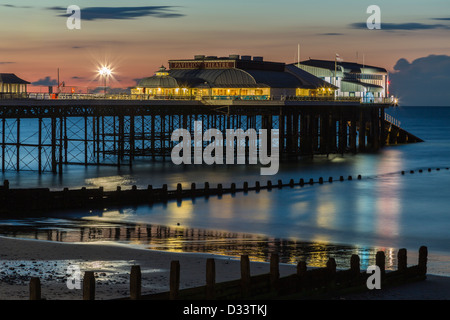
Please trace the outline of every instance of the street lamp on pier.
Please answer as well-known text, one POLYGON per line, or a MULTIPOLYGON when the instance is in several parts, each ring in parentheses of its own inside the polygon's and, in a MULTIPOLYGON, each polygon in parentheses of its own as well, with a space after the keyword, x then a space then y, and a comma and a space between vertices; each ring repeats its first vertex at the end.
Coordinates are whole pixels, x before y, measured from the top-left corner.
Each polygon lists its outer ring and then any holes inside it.
POLYGON ((112 75, 112 70, 106 66, 102 66, 98 71, 100 76, 103 77, 104 81, 104 94, 106 98, 106 92, 107 88, 106 86, 107 82, 107 78, 112 75))

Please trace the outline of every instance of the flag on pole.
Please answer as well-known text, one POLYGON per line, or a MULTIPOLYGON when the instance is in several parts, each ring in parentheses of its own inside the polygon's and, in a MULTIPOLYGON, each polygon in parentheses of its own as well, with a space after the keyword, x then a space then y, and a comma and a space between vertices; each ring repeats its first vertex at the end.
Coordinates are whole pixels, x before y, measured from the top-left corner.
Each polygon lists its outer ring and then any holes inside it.
POLYGON ((336 61, 342 62, 344 60, 339 56, 340 55, 336 53, 336 59, 335 57, 336 61))

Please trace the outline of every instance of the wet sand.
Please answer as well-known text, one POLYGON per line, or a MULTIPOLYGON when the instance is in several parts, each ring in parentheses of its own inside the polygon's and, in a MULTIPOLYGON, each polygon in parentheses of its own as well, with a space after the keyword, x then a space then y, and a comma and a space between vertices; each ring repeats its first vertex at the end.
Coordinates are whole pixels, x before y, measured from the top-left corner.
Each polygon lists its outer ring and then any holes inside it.
MULTIPOLYGON (((0 299, 28 299, 28 288, 30 276, 40 276, 43 297, 50 300, 58 299, 65 300, 82 298, 82 290, 69 290, 66 285, 67 281, 66 271, 68 266, 78 265, 82 273, 86 271, 94 271, 96 275, 96 299, 111 299, 129 296, 129 273, 132 265, 140 265, 142 273, 142 294, 161 292, 169 290, 169 270, 171 261, 176 260, 180 261, 180 288, 201 286, 205 284, 206 259, 214 257, 216 261, 216 282, 235 280, 240 278, 240 263, 238 259, 208 254, 175 253, 134 248, 115 244, 97 244, 85 243, 79 244, 44 241, 15 239, 0 237, 0 280, 3 285, 0 286, 0 299)), ((253 262, 251 268, 251 273, 255 275, 269 272, 269 264, 262 262, 253 262)), ((286 275, 296 273, 295 265, 280 264, 280 275, 286 275)))
MULTIPOLYGON (((179 260, 181 268, 180 288, 200 286, 205 284, 205 273, 206 259, 212 257, 216 258, 216 272, 217 282, 233 280, 240 278, 240 269, 239 260, 234 258, 202 253, 185 253, 157 251, 109 243, 84 243, 80 244, 45 241, 16 239, 0 237, 0 300, 28 300, 28 288, 30 276, 38 276, 41 280, 43 297, 49 300, 82 300, 82 290, 68 289, 66 271, 69 266, 78 265, 82 273, 86 271, 94 271, 96 275, 96 298, 100 300, 126 297, 129 293, 129 273, 132 265, 140 265, 142 272, 142 293, 145 294, 168 291, 170 261, 179 260)), ((337 298, 348 300, 446 300, 450 298, 450 277, 429 275, 426 281, 373 291, 361 294, 349 295, 337 298)), ((269 272, 269 264, 265 262, 252 262, 251 271, 253 275, 269 272)), ((280 264, 280 276, 296 273, 296 266, 291 264, 280 264)))

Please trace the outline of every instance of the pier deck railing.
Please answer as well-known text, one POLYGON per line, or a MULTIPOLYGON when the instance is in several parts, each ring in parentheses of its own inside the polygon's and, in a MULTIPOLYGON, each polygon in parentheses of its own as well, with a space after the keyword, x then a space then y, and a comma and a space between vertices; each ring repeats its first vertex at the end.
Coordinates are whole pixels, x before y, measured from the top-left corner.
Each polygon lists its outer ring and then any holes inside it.
POLYGON ((30 92, 28 93, 0 93, 0 100, 22 99, 41 100, 122 100, 208 100, 222 100, 245 101, 249 100, 262 101, 325 101, 348 102, 355 102, 363 104, 387 104, 392 105, 396 100, 392 97, 385 98, 385 97, 370 98, 370 99, 358 97, 310 96, 289 96, 291 95, 271 96, 267 95, 257 96, 240 95, 234 96, 203 96, 201 97, 188 95, 184 96, 172 95, 159 95, 153 96, 141 94, 141 95, 122 94, 80 93, 69 94, 65 93, 56 94, 36 92, 30 92))
POLYGON ((394 117, 389 114, 385 113, 385 121, 398 127, 401 127, 401 121, 400 121, 394 117))

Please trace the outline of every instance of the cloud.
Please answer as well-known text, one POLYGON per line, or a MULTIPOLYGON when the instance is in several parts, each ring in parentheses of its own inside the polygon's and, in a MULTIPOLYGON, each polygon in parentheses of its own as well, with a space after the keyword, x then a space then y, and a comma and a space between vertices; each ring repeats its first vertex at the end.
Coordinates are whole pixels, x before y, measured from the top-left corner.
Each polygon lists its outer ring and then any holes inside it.
MULTIPOLYGON (((381 22, 381 30, 393 31, 406 30, 419 30, 442 29, 450 29, 450 26, 442 24, 434 24, 412 23, 385 23, 381 22)), ((349 26, 355 29, 367 29, 367 25, 364 21, 364 23, 353 23, 349 26)))
MULTIPOLYGON (((95 7, 81 8, 81 16, 82 20, 92 21, 97 20, 117 20, 134 19, 147 16, 154 16, 160 18, 175 18, 184 16, 184 14, 177 13, 173 11, 175 7, 173 6, 141 6, 139 7, 95 7)), ((63 12, 59 16, 67 17, 72 15, 67 13, 67 8, 61 7, 51 7, 50 10, 59 11, 63 12)))
POLYGON ((3 61, 5 62, 1 61, 0 60, 0 65, 13 64, 16 62, 3 61))
POLYGON ((29 6, 19 6, 8 4, 2 4, 4 5, 0 5, 4 7, 15 8, 33 8, 29 6))
POLYGON ((344 35, 343 33, 335 33, 329 32, 331 33, 321 33, 317 35, 331 36, 335 36, 344 35))
POLYGON ((399 97, 402 105, 407 106, 450 106, 450 90, 447 89, 450 87, 450 56, 444 55, 428 55, 430 56, 419 58, 411 62, 403 58, 399 59, 394 67, 394 72, 390 74, 390 78, 391 84, 390 88, 391 93, 399 97))
POLYGON ((32 82, 32 85, 39 86, 53 86, 58 84, 57 81, 58 80, 53 79, 52 80, 50 76, 48 76, 42 79, 37 80, 39 81, 32 82))

